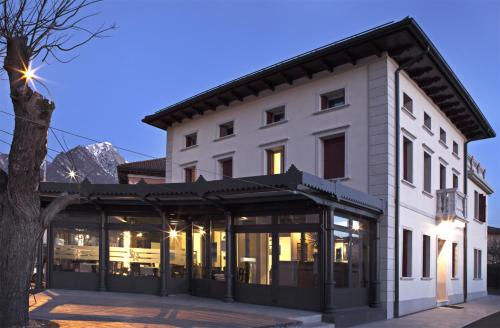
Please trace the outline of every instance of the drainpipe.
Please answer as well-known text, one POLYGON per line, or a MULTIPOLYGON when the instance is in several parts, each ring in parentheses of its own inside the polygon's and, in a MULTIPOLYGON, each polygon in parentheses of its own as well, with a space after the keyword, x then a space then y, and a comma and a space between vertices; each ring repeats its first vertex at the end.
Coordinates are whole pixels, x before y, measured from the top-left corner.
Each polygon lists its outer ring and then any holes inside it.
POLYGON ((430 51, 428 46, 424 51, 397 68, 395 72, 395 128, 395 183, 395 270, 395 274, 394 278, 395 284, 394 315, 394 317, 399 317, 399 242, 399 226, 400 186, 400 113, 400 90, 399 81, 400 71, 408 68, 423 59, 425 55, 430 51))
MULTIPOLYGON (((468 224, 467 219, 463 231, 463 285, 464 303, 468 302, 467 301, 467 287, 468 289, 467 282, 467 243, 468 241, 467 236, 468 228, 468 224)), ((467 186, 468 178, 467 167, 468 145, 469 140, 464 143, 463 159, 464 163, 463 184, 463 192, 465 196, 465 209, 464 213, 468 213, 467 202, 468 184, 467 186)), ((467 216, 469 215, 464 215, 467 216)))

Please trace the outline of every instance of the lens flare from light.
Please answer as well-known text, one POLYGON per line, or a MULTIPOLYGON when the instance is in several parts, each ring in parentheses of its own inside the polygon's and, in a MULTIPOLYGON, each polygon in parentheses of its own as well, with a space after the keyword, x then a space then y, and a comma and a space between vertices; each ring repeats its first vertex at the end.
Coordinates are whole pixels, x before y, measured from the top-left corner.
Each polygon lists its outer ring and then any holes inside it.
POLYGON ((171 238, 175 238, 174 239, 178 237, 178 231, 174 228, 172 229, 170 229, 169 233, 169 237, 171 238))
POLYGON ((78 173, 75 170, 71 169, 67 172, 66 176, 68 179, 72 180, 77 181, 78 177, 78 173))

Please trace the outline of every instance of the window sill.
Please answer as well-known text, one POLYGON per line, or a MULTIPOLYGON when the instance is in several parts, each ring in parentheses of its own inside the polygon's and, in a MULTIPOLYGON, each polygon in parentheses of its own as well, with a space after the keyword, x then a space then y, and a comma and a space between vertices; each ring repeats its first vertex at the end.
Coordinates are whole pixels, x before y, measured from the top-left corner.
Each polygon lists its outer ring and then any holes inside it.
POLYGON ((459 279, 458 277, 452 277, 451 280, 456 281, 460 280, 459 279))
POLYGON ((429 127, 428 127, 424 125, 422 125, 423 129, 431 136, 434 136, 434 134, 429 127))
POLYGON ((233 133, 233 134, 217 138, 212 141, 215 142, 216 142, 228 139, 236 136, 237 135, 233 133))
POLYGON ((411 111, 404 106, 403 107, 402 105, 401 110, 403 110, 403 112, 405 112, 411 119, 416 120, 416 116, 411 112, 413 111, 411 111))
POLYGON ((198 147, 198 144, 195 145, 187 147, 181 149, 180 151, 185 151, 198 147))
POLYGON ((413 183, 408 181, 404 179, 402 179, 401 182, 406 185, 412 188, 413 189, 417 188, 416 187, 413 183))
POLYGON ((345 104, 343 105, 339 105, 339 106, 322 109, 313 113, 313 115, 317 115, 329 112, 331 112, 345 108, 349 107, 351 105, 349 104, 345 104))
POLYGON ((441 140, 439 140, 439 143, 446 149, 448 149, 448 147, 445 141, 441 140))
POLYGON ((452 151, 452 155, 458 160, 460 160, 460 158, 458 154, 453 152, 452 151))
POLYGON ((480 224, 484 224, 486 223, 482 221, 475 218, 474 217, 474 221, 480 224))
POLYGON ((424 190, 423 189, 422 194, 428 197, 429 198, 433 199, 434 197, 431 193, 424 190))
POLYGON ((421 277, 420 280, 426 281, 430 281, 434 279, 430 277, 421 277))
POLYGON ((477 281, 484 280, 482 278, 473 278, 473 280, 477 281))
POLYGON ((415 279, 412 277, 400 277, 400 280, 407 281, 411 281, 415 279))
POLYGON ((345 177, 334 178, 330 179, 326 179, 327 181, 334 182, 338 181, 340 182, 349 180, 350 178, 349 176, 345 176, 345 177))
POLYGON ((264 125, 258 128, 260 129, 264 129, 272 127, 283 124, 287 123, 289 121, 287 119, 280 121, 264 125))

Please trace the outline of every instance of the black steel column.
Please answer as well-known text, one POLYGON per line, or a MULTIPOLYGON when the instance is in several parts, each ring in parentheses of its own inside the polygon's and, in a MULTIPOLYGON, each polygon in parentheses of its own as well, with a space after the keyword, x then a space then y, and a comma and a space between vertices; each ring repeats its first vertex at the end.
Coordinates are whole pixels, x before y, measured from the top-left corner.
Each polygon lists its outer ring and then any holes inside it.
POLYGON ((35 288, 37 290, 43 290, 43 263, 44 257, 43 253, 44 253, 43 241, 43 237, 44 233, 42 233, 40 240, 38 244, 37 253, 36 275, 35 288))
POLYGON ((169 264, 170 260, 169 247, 169 239, 168 224, 167 219, 165 213, 161 210, 162 228, 160 244, 160 278, 161 282, 160 295, 163 296, 168 296, 167 287, 167 279, 169 275, 169 264))
POLYGON ((99 241, 99 291, 106 291, 106 284, 107 262, 107 254, 106 250, 107 246, 107 223, 106 225, 107 217, 105 211, 101 209, 100 213, 101 213, 99 241))
POLYGON ((187 254, 186 259, 187 272, 188 282, 188 291, 191 295, 192 293, 192 282, 193 276, 192 278, 193 254, 193 245, 192 241, 193 223, 191 216, 187 221, 188 227, 186 230, 186 250, 187 254))
POLYGON ((231 212, 227 211, 224 213, 226 224, 226 256, 225 279, 226 289, 225 291, 224 302, 234 302, 233 295, 233 263, 234 263, 233 259, 234 255, 233 248, 233 235, 232 220, 232 216, 231 212))
POLYGON ((369 238, 370 248, 370 252, 369 256, 370 262, 370 275, 369 279, 370 283, 370 301, 369 305, 375 308, 380 307, 380 285, 379 270, 380 266, 379 261, 379 253, 378 249, 379 245, 379 222, 373 222, 369 224, 370 228, 370 234, 369 238))
POLYGON ((329 207, 324 216, 325 236, 325 245, 326 249, 324 250, 326 255, 325 272, 325 300, 324 313, 335 313, 334 298, 335 279, 334 274, 334 258, 335 254, 334 239, 334 209, 333 207, 329 207))

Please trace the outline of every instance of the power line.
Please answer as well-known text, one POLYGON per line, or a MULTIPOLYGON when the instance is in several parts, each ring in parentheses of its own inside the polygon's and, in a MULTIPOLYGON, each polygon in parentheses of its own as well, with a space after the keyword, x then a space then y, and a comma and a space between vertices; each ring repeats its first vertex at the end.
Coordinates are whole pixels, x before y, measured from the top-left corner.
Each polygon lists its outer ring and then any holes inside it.
MULTIPOLYGON (((53 130, 73 136, 94 142, 101 143, 102 141, 92 138, 73 132, 58 128, 52 127, 50 125, 46 125, 18 115, 1 110, 0 109, 0 113, 2 113, 13 117, 22 119, 27 121, 47 128, 53 130)), ((286 189, 256 182, 254 181, 247 180, 243 178, 237 178, 229 176, 223 175, 221 177, 246 182, 252 184, 282 191, 293 192, 293 191, 286 189)), ((157 159, 157 157, 153 156, 140 152, 126 148, 113 145, 117 149, 118 149, 139 155, 153 159, 157 159)), ((212 174, 213 176, 217 176, 216 171, 206 170, 197 167, 196 170, 198 171, 212 174)), ((184 164, 172 161, 172 163, 181 166, 184 164)), ((65 148, 61 146, 62 150, 65 148)), ((55 135, 54 131, 52 131, 54 134, 55 135)))

